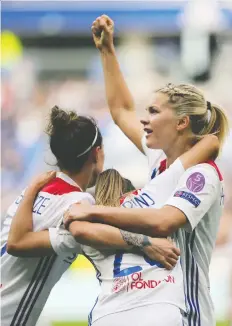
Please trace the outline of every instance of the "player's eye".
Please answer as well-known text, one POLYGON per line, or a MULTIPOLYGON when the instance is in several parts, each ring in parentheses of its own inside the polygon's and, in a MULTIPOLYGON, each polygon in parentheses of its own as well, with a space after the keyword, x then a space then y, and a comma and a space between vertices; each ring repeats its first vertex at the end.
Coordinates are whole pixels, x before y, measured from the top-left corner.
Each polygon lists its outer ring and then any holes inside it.
POLYGON ((149 107, 147 108, 149 109, 147 109, 150 115, 151 114, 155 114, 160 112, 155 108, 156 107, 151 106, 149 107))

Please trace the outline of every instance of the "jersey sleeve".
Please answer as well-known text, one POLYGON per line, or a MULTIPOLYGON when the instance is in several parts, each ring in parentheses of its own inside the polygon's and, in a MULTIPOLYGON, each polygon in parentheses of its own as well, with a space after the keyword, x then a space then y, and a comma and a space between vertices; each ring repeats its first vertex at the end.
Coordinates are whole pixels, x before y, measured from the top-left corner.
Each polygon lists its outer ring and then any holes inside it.
POLYGON ((61 227, 57 228, 49 228, 49 235, 51 244, 53 249, 56 253, 58 255, 65 255, 69 253, 76 253, 78 254, 82 252, 82 248, 81 246, 75 239, 70 232, 66 230, 61 227))
POLYGON ((142 147, 146 156, 147 156, 149 168, 150 169, 150 173, 152 173, 152 170, 159 167, 161 161, 166 158, 165 154, 164 154, 163 150, 157 149, 152 149, 148 148, 146 144, 146 140, 145 135, 144 135, 141 140, 142 147))
POLYGON ((219 194, 220 192, 220 182, 219 178, 215 169, 209 165, 205 164, 200 164, 189 169, 183 174, 179 181, 177 186, 172 195, 166 203, 166 205, 174 206, 183 212, 187 218, 188 222, 185 226, 186 231, 191 232, 197 225, 210 208, 219 194))
POLYGON ((173 191, 176 187, 182 175, 184 174, 185 170, 182 163, 180 159, 178 158, 169 168, 150 181, 143 189, 143 190, 148 192, 154 199, 156 198, 160 199, 158 201, 161 206, 166 202, 171 195, 173 191), (163 191, 161 193, 160 190, 162 187, 163 191))

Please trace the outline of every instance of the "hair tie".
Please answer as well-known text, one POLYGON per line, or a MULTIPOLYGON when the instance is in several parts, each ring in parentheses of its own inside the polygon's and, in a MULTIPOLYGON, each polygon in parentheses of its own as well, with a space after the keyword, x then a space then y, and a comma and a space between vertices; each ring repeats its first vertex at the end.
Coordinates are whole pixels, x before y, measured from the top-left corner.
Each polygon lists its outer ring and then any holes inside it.
POLYGON ((208 124, 210 122, 211 118, 211 113, 212 115, 211 109, 212 111, 211 104, 208 100, 206 103, 207 103, 207 116, 208 124))
POLYGON ((96 125, 95 124, 96 132, 94 139, 92 143, 85 151, 81 153, 76 156, 77 158, 87 153, 94 145, 97 139, 98 135, 98 129, 96 125))

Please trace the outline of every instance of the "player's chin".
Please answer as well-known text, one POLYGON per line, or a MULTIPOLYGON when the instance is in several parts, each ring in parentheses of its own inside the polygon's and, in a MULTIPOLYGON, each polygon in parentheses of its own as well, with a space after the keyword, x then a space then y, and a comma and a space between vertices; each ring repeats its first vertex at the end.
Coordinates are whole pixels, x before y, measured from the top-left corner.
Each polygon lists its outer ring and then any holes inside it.
POLYGON ((151 149, 160 149, 160 145, 157 140, 153 135, 148 135, 150 136, 146 137, 146 146, 151 149))

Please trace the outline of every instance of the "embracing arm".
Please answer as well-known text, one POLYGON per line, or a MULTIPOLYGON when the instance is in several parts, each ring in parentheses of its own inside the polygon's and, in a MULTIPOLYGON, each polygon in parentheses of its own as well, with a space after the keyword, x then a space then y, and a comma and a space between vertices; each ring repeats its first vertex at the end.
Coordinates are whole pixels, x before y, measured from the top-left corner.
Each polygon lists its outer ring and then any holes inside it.
MULTIPOLYGON (((36 232, 33 231, 32 211, 35 198, 39 189, 36 187, 29 187, 26 191, 23 199, 13 219, 8 237, 7 248, 8 253, 15 256, 25 256, 29 257, 40 256, 46 256, 54 254, 53 242, 51 244, 51 235, 56 229, 60 236, 70 240, 68 237, 71 236, 67 231, 54 228, 36 232)), ((147 236, 136 234, 131 234, 125 231, 121 231, 115 227, 99 224, 93 224, 89 222, 75 222, 69 229, 78 243, 92 246, 96 248, 121 249, 127 250, 135 246, 143 248, 149 241, 147 236), (129 235, 128 241, 125 241, 125 235, 129 235)), ((61 242, 65 242, 64 238, 61 242)))
POLYGON ((123 132, 137 147, 142 152, 144 153, 141 142, 143 132, 142 131, 142 127, 136 114, 134 101, 123 76, 117 59, 113 41, 113 36, 114 22, 107 16, 104 15, 98 18, 97 18, 92 27, 93 36, 96 47, 100 50, 105 82, 106 94, 108 104, 113 120, 123 132))
MULTIPOLYGON (((8 237, 7 248, 7 252, 12 255, 17 256, 33 257, 38 256, 48 256, 54 254, 53 242, 51 244, 51 236, 55 229, 59 232, 59 236, 64 238, 62 242, 69 237, 70 234, 67 231, 54 228, 36 232, 33 231, 33 223, 32 214, 33 204, 39 189, 36 187, 29 187, 26 191, 19 207, 13 219, 8 237)), ((77 222, 72 225, 71 232, 73 233, 74 237, 79 243, 92 246, 96 248, 103 248, 105 247, 113 249, 130 249, 133 244, 133 241, 138 241, 142 248, 144 240, 142 236, 136 234, 135 237, 131 236, 132 243, 128 243, 123 240, 123 230, 122 233, 116 228, 109 226, 105 226, 101 224, 94 224, 87 222, 77 222)), ((148 237, 144 236, 145 240, 148 237)))
POLYGON ((175 265, 178 259, 180 252, 172 242, 167 239, 157 238, 152 238, 148 236, 134 233, 123 230, 107 225, 100 224, 81 221, 75 221, 69 225, 69 230, 75 239, 75 240, 84 245, 88 245, 94 248, 99 249, 111 249, 115 250, 119 249, 124 250, 128 250, 134 248, 140 249, 142 251, 151 259, 160 262, 164 267, 168 269, 172 269, 175 265))
POLYGON ((128 250, 135 247, 140 249, 152 259, 161 262, 166 268, 171 269, 177 262, 179 254, 179 250, 165 239, 152 239, 145 235, 135 234, 106 225, 87 222, 74 222, 70 227, 71 233, 61 228, 51 228, 48 230, 33 232, 33 225, 32 214, 33 204, 38 191, 51 179, 50 175, 46 174, 39 177, 36 182, 27 188, 22 201, 13 219, 8 239, 7 248, 8 254, 19 257, 51 256, 55 253, 61 255, 73 252, 79 253, 81 251, 80 244, 88 245, 100 249, 104 248, 109 249, 117 249, 128 250))
POLYGON ((44 184, 50 181, 55 175, 54 171, 53 173, 46 173, 37 180, 36 179, 36 184, 33 184, 26 189, 24 196, 20 204, 12 221, 8 237, 7 246, 7 253, 16 256, 34 257, 37 256, 45 256, 54 254, 49 238, 49 235, 47 230, 37 232, 33 232, 33 221, 32 216, 33 204, 37 194, 44 184))
POLYGON ((163 207, 159 209, 151 208, 117 208, 96 206, 92 207, 88 207, 81 205, 71 205, 66 221, 67 225, 76 219, 103 223, 115 226, 132 232, 145 234, 149 236, 169 236, 178 229, 182 227, 193 230, 212 205, 219 194, 220 184, 219 178, 215 169, 211 166, 204 164, 189 169, 182 175, 176 188, 171 196, 163 207))
POLYGON ((217 157, 219 150, 219 141, 217 136, 211 134, 205 136, 198 142, 189 150, 180 156, 181 161, 185 170, 193 166, 207 161, 208 160, 212 159, 213 157, 217 157))
MULTIPOLYGON (((29 186, 12 221, 7 244, 7 252, 12 255, 19 256, 45 256, 54 254, 54 252, 49 233, 57 228, 35 232, 33 230, 32 210, 34 201, 39 190, 39 186, 33 185, 35 186, 29 186)), ((71 226, 70 230, 77 242, 97 248, 120 249, 130 249, 134 246, 143 247, 149 240, 147 236, 136 234, 131 234, 128 232, 120 230, 114 227, 100 224, 93 224, 89 222, 76 222, 71 226), (129 234, 129 241, 124 241, 125 234, 129 234)), ((70 235, 67 231, 61 230, 59 235, 66 237, 70 235)))
MULTIPOLYGON (((102 223, 118 227, 118 228, 131 231, 137 233, 142 233, 152 237, 159 236, 166 237, 170 235, 187 222, 185 214, 178 209, 170 206, 166 206, 160 209, 155 209, 137 208, 133 209, 127 208, 120 208, 108 207, 94 206, 90 208, 83 208, 85 212, 85 219, 89 220, 89 221, 102 223)), ((75 206, 74 208, 70 210, 70 214, 78 216, 77 211, 82 208, 78 207, 75 214, 75 206)), ((74 223, 76 222, 72 222, 70 228, 74 223)))

